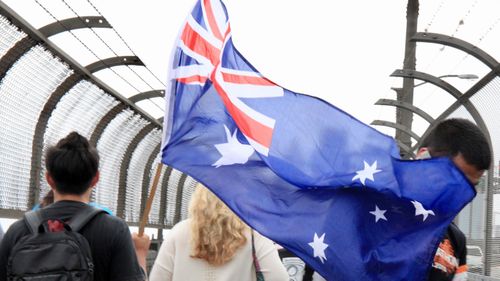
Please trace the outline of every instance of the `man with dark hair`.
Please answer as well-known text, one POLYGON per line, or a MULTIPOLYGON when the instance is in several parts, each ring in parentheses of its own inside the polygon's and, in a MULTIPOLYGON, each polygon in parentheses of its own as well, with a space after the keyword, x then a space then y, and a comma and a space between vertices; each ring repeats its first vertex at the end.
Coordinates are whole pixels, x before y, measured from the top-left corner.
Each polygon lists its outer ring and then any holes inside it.
MULTIPOLYGON (((490 167, 492 156, 490 147, 486 138, 479 128, 471 122, 465 119, 447 119, 438 124, 424 140, 417 154, 417 159, 422 159, 434 157, 449 157, 454 163, 463 173, 471 183, 471 187, 478 184, 484 172, 490 167)), ((429 273, 428 280, 432 281, 439 280, 466 280, 467 276, 466 251, 466 240, 465 236, 453 222, 448 228, 442 241, 437 249, 432 267, 429 273)))
MULTIPOLYGON (((96 149, 89 145, 88 140, 74 131, 60 141, 54 146, 49 148, 46 153, 45 163, 47 168, 46 179, 54 194, 54 203, 38 211, 43 221, 57 220, 68 222, 77 214, 91 207, 87 205, 93 188, 99 180, 99 157, 96 149)), ((135 280, 140 281, 145 280, 145 257, 148 245, 136 253, 132 239, 127 225, 123 220, 105 213, 99 213, 83 226, 79 232, 87 240, 90 247, 93 263, 94 280, 110 281, 115 280, 135 280)), ((0 280, 7 280, 8 259, 16 242, 30 233, 27 223, 24 218, 13 224, 6 233, 0 247, 0 280)))

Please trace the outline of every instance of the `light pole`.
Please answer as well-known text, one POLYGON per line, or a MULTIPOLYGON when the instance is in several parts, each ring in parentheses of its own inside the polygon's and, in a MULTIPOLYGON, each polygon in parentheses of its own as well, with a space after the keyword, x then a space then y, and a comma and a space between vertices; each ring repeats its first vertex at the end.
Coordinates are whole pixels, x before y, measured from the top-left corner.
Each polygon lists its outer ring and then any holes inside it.
MULTIPOLYGON (((471 79, 476 79, 480 78, 476 75, 474 74, 446 74, 448 75, 443 75, 436 77, 439 78, 452 77, 462 79, 473 80, 471 79)), ((414 86, 413 88, 417 87, 426 83, 429 83, 426 81, 419 83, 415 85, 414 86)))

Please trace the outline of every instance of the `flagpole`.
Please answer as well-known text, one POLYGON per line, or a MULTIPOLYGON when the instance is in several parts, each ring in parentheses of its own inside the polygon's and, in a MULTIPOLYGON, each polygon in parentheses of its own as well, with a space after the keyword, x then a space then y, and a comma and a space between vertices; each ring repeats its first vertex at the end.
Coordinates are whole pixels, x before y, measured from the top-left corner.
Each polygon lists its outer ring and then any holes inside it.
POLYGON ((139 227, 138 236, 143 236, 145 227, 148 220, 149 215, 158 184, 161 173, 162 168, 162 164, 160 161, 157 166, 155 175, 151 189, 149 195, 140 223, 139 227))

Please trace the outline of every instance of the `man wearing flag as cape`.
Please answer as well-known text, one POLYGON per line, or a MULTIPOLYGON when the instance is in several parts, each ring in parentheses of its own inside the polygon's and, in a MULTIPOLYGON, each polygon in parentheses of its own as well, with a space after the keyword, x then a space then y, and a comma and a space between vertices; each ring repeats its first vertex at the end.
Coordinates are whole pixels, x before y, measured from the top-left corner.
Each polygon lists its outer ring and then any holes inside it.
POLYGON ((457 214, 475 195, 475 189, 449 159, 444 158, 421 161, 404 161, 399 159, 399 152, 393 139, 380 133, 337 108, 317 98, 295 93, 279 86, 261 75, 233 46, 227 11, 220 0, 202 0, 197 2, 183 27, 173 52, 169 83, 166 95, 166 111, 162 152, 162 162, 188 174, 209 188, 250 226, 277 243, 292 251, 328 280, 425 280, 436 249, 446 228, 457 214))

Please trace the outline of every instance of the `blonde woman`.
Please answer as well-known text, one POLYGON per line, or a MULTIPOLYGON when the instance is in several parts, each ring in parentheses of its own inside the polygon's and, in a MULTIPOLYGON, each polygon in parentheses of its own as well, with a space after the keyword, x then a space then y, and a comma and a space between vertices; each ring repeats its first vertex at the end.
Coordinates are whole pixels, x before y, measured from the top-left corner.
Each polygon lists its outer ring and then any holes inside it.
POLYGON ((204 186, 198 185, 192 196, 189 209, 189 219, 180 222, 169 232, 162 245, 151 272, 149 280, 154 281, 205 281, 252 281, 256 280, 256 273, 253 260, 252 249, 252 231, 253 235, 256 256, 265 281, 288 281, 288 275, 279 258, 277 250, 273 243, 268 239, 253 231, 236 216, 229 208, 204 186))

